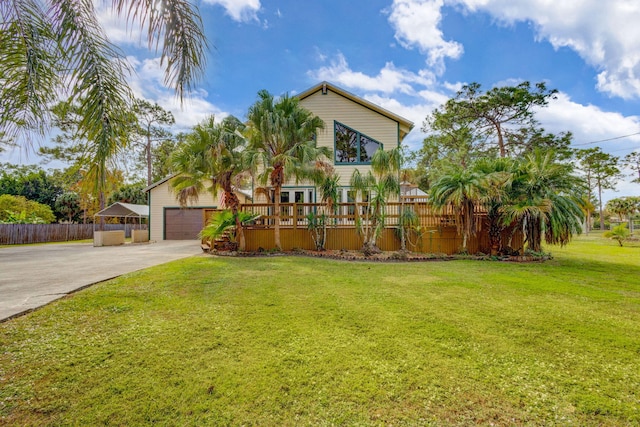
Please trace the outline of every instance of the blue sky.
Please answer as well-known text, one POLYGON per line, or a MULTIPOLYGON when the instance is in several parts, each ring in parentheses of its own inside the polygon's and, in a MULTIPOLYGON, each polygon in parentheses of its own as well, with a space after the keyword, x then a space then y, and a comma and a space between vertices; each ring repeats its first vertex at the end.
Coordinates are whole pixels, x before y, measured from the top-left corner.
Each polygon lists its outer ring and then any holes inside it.
MULTIPOLYGON (((186 129, 212 113, 220 119, 230 114, 243 118, 261 88, 275 94, 298 93, 325 79, 413 121, 416 128, 405 140, 411 148, 418 148, 424 136, 421 131, 423 120, 433 109, 449 99, 463 83, 478 82, 486 89, 498 85, 545 81, 549 87, 559 90, 559 97, 537 115, 548 132, 572 131, 576 145, 587 147, 597 146, 620 157, 640 147, 640 135, 594 144, 589 142, 640 133, 640 19, 640 2, 629 0, 574 0, 570 1, 522 0, 205 0, 198 4, 211 45, 206 76, 182 109, 170 90, 163 86, 157 55, 137 43, 139 35, 123 28, 120 21, 105 8, 100 11, 102 23, 111 39, 119 44, 136 70, 131 80, 136 95, 157 102, 174 113, 178 126, 186 129)), ((626 181, 619 183, 617 193, 608 192, 607 198, 640 194, 640 185, 626 181)))

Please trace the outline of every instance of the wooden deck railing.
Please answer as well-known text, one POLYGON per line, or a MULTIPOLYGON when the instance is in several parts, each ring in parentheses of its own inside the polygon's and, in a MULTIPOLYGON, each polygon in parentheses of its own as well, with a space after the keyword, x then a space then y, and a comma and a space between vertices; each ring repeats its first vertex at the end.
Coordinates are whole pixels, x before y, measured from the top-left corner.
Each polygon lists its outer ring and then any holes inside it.
MULTIPOLYGON (((310 203, 281 203, 279 207, 280 211, 280 228, 308 228, 308 215, 313 212, 315 214, 326 214, 330 225, 336 227, 353 227, 358 220, 365 221, 371 216, 366 210, 370 207, 365 203, 341 203, 337 205, 334 211, 329 211, 324 204, 310 203)), ((387 203, 385 210, 385 227, 397 227, 402 209, 411 209, 418 215, 420 227, 455 226, 455 216, 452 209, 448 208, 443 212, 439 212, 433 209, 430 204, 424 202, 402 203, 387 203)), ((275 204, 243 204, 240 209, 251 214, 261 216, 250 226, 256 228, 272 228, 276 221, 275 204)), ((477 209, 476 213, 481 215, 485 212, 481 209, 477 209)))
MULTIPOLYGON (((362 237, 357 233, 356 223, 366 224, 370 215, 367 215, 368 204, 364 203, 340 203, 333 212, 329 212, 324 205, 315 203, 283 203, 279 205, 280 215, 281 243, 283 251, 297 248, 306 249, 315 249, 311 234, 308 230, 310 213, 327 214, 327 238, 326 249, 341 250, 339 249, 356 250, 362 248, 362 237)), ((419 252, 438 253, 457 253, 463 240, 456 232, 455 216, 453 210, 436 211, 427 202, 413 202, 403 203, 395 202, 386 204, 384 223, 385 229, 377 242, 379 247, 384 250, 399 250, 401 240, 396 236, 401 209, 411 209, 416 213, 419 220, 419 229, 411 233, 408 249, 419 252)), ((245 228, 245 236, 248 250, 273 249, 275 246, 273 229, 276 219, 274 204, 242 204, 241 210, 260 217, 245 228)), ((488 233, 483 224, 485 211, 477 208, 479 233, 468 241, 468 251, 473 252, 488 250, 488 233)), ((507 241, 512 236, 504 236, 507 241)))

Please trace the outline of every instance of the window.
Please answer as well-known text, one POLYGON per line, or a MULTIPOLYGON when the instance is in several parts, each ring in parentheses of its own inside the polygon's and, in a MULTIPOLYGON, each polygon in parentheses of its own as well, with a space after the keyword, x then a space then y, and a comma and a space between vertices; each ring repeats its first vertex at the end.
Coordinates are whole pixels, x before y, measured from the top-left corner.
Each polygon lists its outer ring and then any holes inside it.
POLYGON ((343 217, 338 221, 343 222, 353 221, 356 213, 356 201, 360 206, 358 213, 359 216, 365 216, 367 211, 367 204, 369 201, 370 195, 369 191, 359 197, 357 197, 356 191, 345 187, 338 189, 338 203, 345 203, 347 206, 340 206, 340 210, 337 213, 343 217))
POLYGON ((378 148, 382 147, 382 144, 357 131, 350 128, 338 122, 334 122, 335 138, 335 164, 345 164, 352 163, 367 164, 371 163, 373 155, 378 148))
MULTIPOLYGON (((286 204, 290 203, 290 193, 287 191, 282 191, 280 195, 280 203, 282 203, 286 204)), ((290 208, 289 206, 280 206, 280 216, 286 218, 290 216, 291 215, 290 208)))
POLYGON ((298 221, 301 224, 311 208, 308 204, 313 203, 314 199, 314 190, 307 188, 283 188, 280 197, 280 202, 287 205, 285 206, 281 206, 281 220, 283 224, 289 223, 296 214, 298 221), (296 209, 294 212, 292 204, 297 204, 296 209))

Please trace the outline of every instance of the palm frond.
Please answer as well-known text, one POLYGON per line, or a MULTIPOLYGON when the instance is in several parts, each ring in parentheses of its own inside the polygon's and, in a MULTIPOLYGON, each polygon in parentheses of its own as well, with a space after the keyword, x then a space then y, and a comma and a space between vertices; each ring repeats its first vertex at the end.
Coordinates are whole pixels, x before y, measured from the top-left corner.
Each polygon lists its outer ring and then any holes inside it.
MULTIPOLYGON (((67 84, 72 87, 71 98, 79 100, 79 112, 81 119, 79 126, 81 136, 92 143, 92 166, 98 170, 98 176, 103 177, 109 159, 113 158, 126 144, 131 117, 128 113, 133 96, 126 84, 128 68, 120 52, 108 41, 97 21, 93 3, 89 0, 51 0, 51 16, 54 27, 59 35, 60 47, 64 54, 64 61, 72 72, 67 75, 67 84)), ((102 185, 102 181, 98 181, 97 185, 102 185)))
POLYGON ((60 71, 58 58, 60 54, 53 28, 47 18, 47 11, 41 8, 41 3, 33 0, 5 0, 0 3, 0 13, 2 18, 0 22, 0 130, 10 139, 19 139, 24 136, 28 142, 32 131, 43 136, 47 126, 50 115, 49 104, 56 98, 56 90, 59 86, 59 75, 60 71))
POLYGON ((114 8, 120 14, 126 14, 129 24, 138 23, 148 29, 148 47, 158 49, 162 44, 161 64, 166 64, 164 83, 168 86, 173 87, 181 100, 203 76, 206 64, 206 52, 208 45, 198 9, 194 4, 186 0, 157 1, 151 0, 114 0, 114 8))

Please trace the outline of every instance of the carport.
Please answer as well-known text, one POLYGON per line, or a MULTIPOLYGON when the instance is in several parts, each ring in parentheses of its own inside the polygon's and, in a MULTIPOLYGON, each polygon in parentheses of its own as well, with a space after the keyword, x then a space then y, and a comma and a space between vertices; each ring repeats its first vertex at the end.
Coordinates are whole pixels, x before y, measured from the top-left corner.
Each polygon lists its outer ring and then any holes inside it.
POLYGON ((94 216, 94 246, 108 246, 124 244, 128 224, 127 220, 131 219, 131 243, 147 242, 149 240, 148 235, 148 231, 142 229, 142 219, 149 219, 149 207, 145 205, 130 204, 121 202, 117 202, 98 212, 94 216), (96 231, 97 220, 101 218, 124 218, 124 230, 106 230, 96 231), (136 219, 138 227, 136 230, 136 219))

